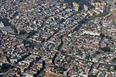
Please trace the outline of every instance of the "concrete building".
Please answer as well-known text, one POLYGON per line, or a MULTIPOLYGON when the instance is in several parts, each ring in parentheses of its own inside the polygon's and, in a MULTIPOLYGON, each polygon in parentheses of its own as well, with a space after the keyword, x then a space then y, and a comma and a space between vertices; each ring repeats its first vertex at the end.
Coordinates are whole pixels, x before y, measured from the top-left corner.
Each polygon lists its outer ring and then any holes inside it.
POLYGON ((99 37, 100 34, 99 33, 95 33, 90 31, 84 31, 83 34, 86 34, 95 35, 93 36, 98 35, 99 37))
POLYGON ((4 25, 1 21, 0 23, 0 27, 4 27, 4 25))
POLYGON ((73 2, 73 6, 75 11, 78 11, 79 9, 79 4, 78 4, 75 2, 73 2))
POLYGON ((4 26, 4 25, 1 21, 0 25, 0 29, 4 34, 13 33, 14 32, 11 28, 10 26, 4 26))
POLYGON ((88 11, 88 6, 87 5, 83 5, 85 11, 88 11))

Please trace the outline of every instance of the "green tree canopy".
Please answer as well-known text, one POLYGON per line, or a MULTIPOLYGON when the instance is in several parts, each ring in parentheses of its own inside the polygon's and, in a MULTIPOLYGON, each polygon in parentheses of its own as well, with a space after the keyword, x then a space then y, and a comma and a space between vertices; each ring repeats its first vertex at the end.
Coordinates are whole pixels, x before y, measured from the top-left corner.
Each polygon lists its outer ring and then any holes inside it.
POLYGON ((25 30, 21 30, 19 34, 21 35, 26 34, 26 31, 25 30))
POLYGON ((102 50, 106 52, 106 51, 110 51, 110 47, 104 47, 100 49, 102 49, 102 50))

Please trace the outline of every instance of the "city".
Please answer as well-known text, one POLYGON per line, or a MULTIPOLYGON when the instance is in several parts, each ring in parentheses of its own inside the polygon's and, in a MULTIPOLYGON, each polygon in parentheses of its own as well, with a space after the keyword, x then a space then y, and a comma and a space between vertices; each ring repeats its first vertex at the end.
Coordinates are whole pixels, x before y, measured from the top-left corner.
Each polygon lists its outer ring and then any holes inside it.
POLYGON ((0 0, 0 77, 116 77, 116 0, 84 0, 76 0, 39 0, 0 0))

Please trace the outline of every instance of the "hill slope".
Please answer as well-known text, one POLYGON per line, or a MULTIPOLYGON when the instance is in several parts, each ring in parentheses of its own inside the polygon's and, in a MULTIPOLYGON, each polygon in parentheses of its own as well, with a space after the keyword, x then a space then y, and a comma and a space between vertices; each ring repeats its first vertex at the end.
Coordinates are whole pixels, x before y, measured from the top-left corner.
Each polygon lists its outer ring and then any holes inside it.
MULTIPOLYGON (((83 8, 84 3, 86 5, 90 8, 94 7, 92 6, 90 6, 92 5, 88 2, 92 0, 64 0, 65 3, 67 3, 72 6, 72 3, 75 2, 79 4, 80 5, 79 10, 82 10, 83 8)), ((100 0, 93 0, 95 2, 100 0)))

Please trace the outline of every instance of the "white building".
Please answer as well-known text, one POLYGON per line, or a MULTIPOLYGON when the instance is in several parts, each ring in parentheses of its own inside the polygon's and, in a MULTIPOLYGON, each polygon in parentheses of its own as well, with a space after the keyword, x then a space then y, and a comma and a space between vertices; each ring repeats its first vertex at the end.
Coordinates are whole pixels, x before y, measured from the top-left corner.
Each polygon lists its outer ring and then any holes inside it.
POLYGON ((88 6, 87 5, 83 5, 85 11, 88 11, 88 6))
POLYGON ((14 32, 11 28, 10 26, 4 26, 4 25, 1 21, 0 23, 0 29, 4 34, 13 33, 14 32))
POLYGON ((89 31, 83 31, 83 34, 95 35, 94 36, 96 35, 99 36, 100 34, 100 33, 89 31))
POLYGON ((1 21, 0 23, 0 27, 4 27, 4 25, 1 21))
POLYGON ((28 73, 24 73, 23 76, 28 77, 32 77, 34 76, 28 73))

